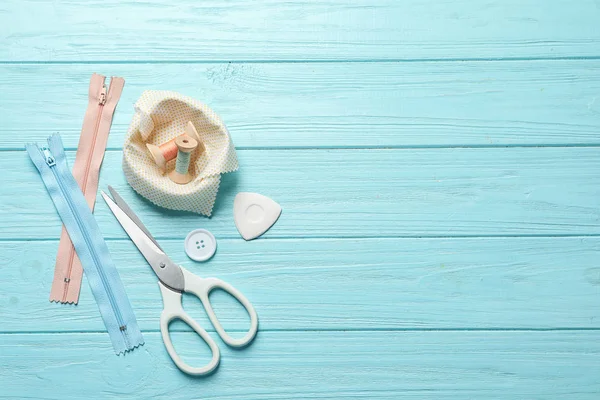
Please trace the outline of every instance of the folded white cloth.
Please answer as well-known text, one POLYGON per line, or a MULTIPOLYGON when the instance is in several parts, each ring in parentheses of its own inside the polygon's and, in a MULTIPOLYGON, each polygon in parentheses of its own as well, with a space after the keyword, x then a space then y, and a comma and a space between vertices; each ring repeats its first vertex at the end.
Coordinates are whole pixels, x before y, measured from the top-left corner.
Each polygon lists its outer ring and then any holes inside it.
POLYGON ((232 172, 238 169, 237 156, 227 128, 216 113, 204 104, 194 99, 175 92, 150 90, 142 93, 135 105, 135 114, 131 123, 124 143, 123 168, 127 181, 137 193, 158 205, 169 209, 189 211, 210 216, 216 199, 222 173, 232 172), (184 133, 185 127, 189 120, 193 123, 205 148, 201 155, 199 149, 192 152, 189 171, 194 178, 190 183, 183 185, 175 184, 166 175, 175 168, 175 159, 167 163, 167 174, 163 174, 156 165, 146 147, 146 143, 160 145, 184 133))

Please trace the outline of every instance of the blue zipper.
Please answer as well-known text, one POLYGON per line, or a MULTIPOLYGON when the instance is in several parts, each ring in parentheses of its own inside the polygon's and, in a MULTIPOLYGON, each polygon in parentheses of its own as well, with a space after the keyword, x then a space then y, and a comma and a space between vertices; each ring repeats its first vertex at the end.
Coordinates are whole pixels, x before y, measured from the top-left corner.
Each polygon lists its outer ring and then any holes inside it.
POLYGON ((41 148, 34 144, 27 144, 26 148, 30 158, 37 169, 50 197, 70 236, 81 261, 93 294, 116 354, 124 353, 144 344, 144 340, 125 290, 100 229, 79 186, 68 168, 60 135, 53 135, 48 140, 48 145, 41 148))
POLYGON ((65 186, 61 177, 56 170, 56 160, 49 148, 44 147, 44 148, 39 149, 45 159, 46 163, 50 168, 71 211, 83 235, 83 237, 89 249, 100 276, 104 288, 116 318, 119 325, 119 329, 124 337, 127 347, 130 347, 126 331, 126 326, 119 308, 106 276, 103 268, 87 230, 74 204, 69 191, 65 186))

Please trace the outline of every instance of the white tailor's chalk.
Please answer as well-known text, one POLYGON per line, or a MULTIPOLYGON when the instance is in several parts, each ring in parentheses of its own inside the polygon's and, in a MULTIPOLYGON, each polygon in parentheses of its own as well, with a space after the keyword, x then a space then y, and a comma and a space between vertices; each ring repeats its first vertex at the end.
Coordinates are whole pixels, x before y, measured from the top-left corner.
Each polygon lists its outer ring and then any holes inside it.
POLYGON ((236 195, 234 202, 234 220, 237 228, 242 237, 246 240, 251 240, 260 236, 273 226, 280 216, 282 209, 280 205, 268 197, 256 193, 242 192, 236 195))

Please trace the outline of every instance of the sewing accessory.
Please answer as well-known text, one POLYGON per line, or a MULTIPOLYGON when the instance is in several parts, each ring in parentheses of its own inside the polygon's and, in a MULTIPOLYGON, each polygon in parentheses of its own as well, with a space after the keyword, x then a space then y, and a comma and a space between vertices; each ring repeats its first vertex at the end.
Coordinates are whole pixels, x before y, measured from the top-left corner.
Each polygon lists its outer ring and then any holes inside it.
MULTIPOLYGON (((217 114, 202 102, 172 91, 144 91, 135 105, 135 112, 123 145, 123 158, 122 167, 128 183, 141 196, 158 206, 173 210, 190 211, 207 216, 211 215, 218 191, 222 174, 238 170, 238 162, 235 149, 226 126, 217 114), (179 136, 186 130, 190 121, 197 130, 204 152, 199 148, 191 154, 189 169, 194 178, 187 184, 177 184, 158 168, 146 145, 148 143, 159 145, 179 136)), ((169 173, 177 162, 171 160, 167 166, 169 173)))
POLYGON ((62 142, 59 135, 53 135, 48 140, 48 147, 40 149, 36 144, 29 144, 25 147, 31 159, 39 172, 48 192, 76 250, 111 340, 115 353, 119 354, 131 350, 144 343, 143 338, 119 275, 96 221, 84 196, 67 165, 62 142))
MULTIPOLYGON (((166 171, 167 165, 168 162, 176 158, 178 153, 178 147, 174 141, 178 138, 174 138, 159 146, 149 143, 146 144, 146 146, 152 156, 153 159, 156 164, 163 172, 166 171)), ((201 153, 205 150, 197 131, 191 121, 188 121, 186 126, 184 135, 190 136, 198 142, 198 146, 201 153)))
POLYGON ((201 262, 208 260, 215 254, 217 246, 216 239, 212 233, 204 229, 197 229, 190 232, 187 236, 184 243, 185 251, 189 258, 196 261, 201 262))
POLYGON ((169 173, 169 178, 174 182, 178 184, 188 184, 194 177, 189 173, 189 169, 191 153, 198 147, 198 141, 197 141, 191 137, 184 134, 185 135, 180 136, 175 139, 175 143, 178 149, 176 164, 175 169, 169 173))
POLYGON ((217 278, 202 278, 177 265, 166 255, 135 214, 110 185, 109 190, 113 199, 101 190, 102 196, 117 219, 130 238, 147 261, 158 278, 158 283, 163 299, 164 308, 160 318, 160 327, 163 341, 168 352, 173 361, 180 370, 191 375, 205 375, 211 373, 218 366, 220 359, 220 351, 216 343, 201 326, 184 311, 182 303, 182 293, 186 292, 196 295, 200 300, 207 314, 217 333, 228 346, 239 348, 248 345, 254 338, 258 329, 258 318, 255 310, 251 303, 237 290, 229 284, 217 278), (180 319, 191 327, 205 342, 212 351, 212 359, 208 364, 202 367, 193 367, 184 362, 178 355, 173 346, 168 331, 169 323, 176 319, 180 319), (214 289, 224 290, 244 306, 250 317, 250 329, 243 338, 237 339, 233 338, 226 333, 213 310, 209 297, 210 292, 214 289))
MULTIPOLYGON (((88 95, 88 104, 82 127, 75 160, 73 166, 73 175, 85 197, 89 208, 93 210, 97 193, 100 167, 102 163, 111 125, 114 112, 122 92, 125 82, 123 78, 112 76, 108 90, 105 84, 105 77, 98 74, 93 74, 90 80, 88 95)), ((81 263, 69 236, 67 229, 63 226, 56 258, 54 277, 51 288, 49 300, 53 302, 78 304, 83 271, 81 263)))
POLYGON ((256 193, 241 192, 236 195, 234 202, 234 221, 238 231, 245 240, 252 240, 262 235, 273 226, 278 219, 282 211, 281 206, 270 198, 256 193))

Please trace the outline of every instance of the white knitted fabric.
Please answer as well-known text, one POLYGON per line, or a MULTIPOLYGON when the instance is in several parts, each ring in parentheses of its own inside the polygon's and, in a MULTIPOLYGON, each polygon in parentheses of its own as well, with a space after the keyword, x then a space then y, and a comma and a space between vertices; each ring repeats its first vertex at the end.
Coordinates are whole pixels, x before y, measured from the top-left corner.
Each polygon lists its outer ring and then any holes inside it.
POLYGON ((135 105, 135 113, 124 144, 123 168, 127 181, 135 191, 155 204, 169 209, 189 211, 210 216, 216 197, 220 182, 220 174, 238 170, 238 162, 236 152, 226 127, 217 114, 204 104, 192 98, 170 91, 151 91, 144 91, 135 105), (158 146, 182 134, 188 121, 192 121, 205 147, 205 152, 198 154, 200 150, 195 150, 191 155, 189 172, 194 178, 190 183, 183 185, 175 184, 166 175, 175 168, 175 159, 167 163, 167 173, 163 175, 155 163, 146 147, 147 142, 158 146))

